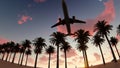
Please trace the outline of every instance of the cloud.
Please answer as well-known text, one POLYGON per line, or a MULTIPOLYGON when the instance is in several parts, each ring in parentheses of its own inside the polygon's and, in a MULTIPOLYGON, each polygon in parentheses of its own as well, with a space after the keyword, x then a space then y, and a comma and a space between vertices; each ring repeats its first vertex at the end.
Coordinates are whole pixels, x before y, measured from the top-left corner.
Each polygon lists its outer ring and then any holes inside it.
POLYGON ((40 63, 41 61, 46 63, 48 61, 48 57, 44 55, 44 57, 43 55, 40 59, 39 57, 40 63))
POLYGON ((51 55, 51 60, 55 60, 57 57, 57 53, 55 51, 55 53, 51 55))
POLYGON ((47 0, 34 0, 34 2, 39 3, 45 2, 47 0))
POLYGON ((119 41, 120 40, 120 36, 118 35, 116 35, 116 37, 119 41))
POLYGON ((104 19, 109 23, 114 20, 115 16, 115 11, 114 4, 113 0, 108 0, 108 1, 104 3, 105 7, 104 11, 97 17, 98 21, 99 19, 104 20, 104 19))
POLYGON ((85 59, 81 56, 74 56, 76 57, 72 58, 72 61, 76 63, 80 63, 84 61, 83 59, 85 59))
POLYGON ((19 25, 26 23, 29 19, 31 22, 32 18, 33 17, 26 15, 21 15, 20 18, 20 20, 18 20, 18 24, 21 24, 19 25))
POLYGON ((98 53, 94 53, 94 58, 95 56, 97 62, 98 61, 100 60, 100 55, 98 53))
POLYGON ((0 44, 2 44, 8 42, 9 40, 2 37, 0 37, 0 44))
MULTIPOLYGON (((77 53, 75 49, 71 49, 68 53, 67 51, 67 58, 69 58, 77 56, 77 53)), ((63 58, 64 58, 64 53, 60 56, 63 58)))
MULTIPOLYGON (((81 28, 87 30, 89 30, 91 35, 93 34, 94 25, 99 21, 97 20, 105 20, 109 23, 113 21, 115 17, 115 9, 113 0, 109 0, 106 2, 104 2, 105 9, 99 14, 98 15, 98 16, 92 19, 86 19, 86 22, 88 23, 84 24, 77 24, 71 25, 71 32, 73 33, 79 29, 81 28), (88 27, 89 27, 89 28, 88 29, 88 27)), ((66 26, 61 26, 63 25, 57 27, 57 31, 64 33, 68 32, 66 30, 66 26)))
POLYGON ((31 64, 34 64, 35 60, 31 57, 29 56, 28 62, 31 64))
POLYGON ((60 65, 62 65, 64 62, 64 60, 60 59, 59 60, 60 65))
MULTIPOLYGON (((64 62, 64 60, 60 58, 59 59, 59 63, 61 66, 64 62)), ((57 62, 57 60, 53 60, 53 62, 50 62, 56 64, 57 62)))

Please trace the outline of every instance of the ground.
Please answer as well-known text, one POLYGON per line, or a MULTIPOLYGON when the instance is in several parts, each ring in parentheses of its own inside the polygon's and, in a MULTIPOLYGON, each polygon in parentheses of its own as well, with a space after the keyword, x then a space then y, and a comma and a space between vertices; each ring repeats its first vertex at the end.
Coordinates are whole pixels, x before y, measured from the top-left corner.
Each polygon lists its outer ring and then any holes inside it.
MULTIPOLYGON (((0 60, 0 68, 34 68, 32 67, 26 66, 22 66, 15 64, 13 64, 13 63, 0 60)), ((90 68, 120 68, 120 61, 116 62, 117 63, 113 62, 106 63, 106 65, 101 64, 99 65, 94 66, 90 66, 90 68)))

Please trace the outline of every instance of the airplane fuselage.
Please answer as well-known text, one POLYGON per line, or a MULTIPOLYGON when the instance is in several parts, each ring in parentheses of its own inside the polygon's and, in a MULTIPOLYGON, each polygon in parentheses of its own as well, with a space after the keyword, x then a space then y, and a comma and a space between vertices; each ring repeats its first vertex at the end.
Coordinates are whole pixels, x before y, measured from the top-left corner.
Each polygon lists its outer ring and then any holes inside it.
POLYGON ((64 16, 64 18, 67 30, 68 34, 71 34, 70 21, 69 15, 68 12, 67 6, 64 0, 62 0, 62 5, 64 16))
POLYGON ((62 0, 62 5, 64 16, 65 20, 66 19, 68 18, 69 20, 69 16, 67 6, 64 0, 62 0))

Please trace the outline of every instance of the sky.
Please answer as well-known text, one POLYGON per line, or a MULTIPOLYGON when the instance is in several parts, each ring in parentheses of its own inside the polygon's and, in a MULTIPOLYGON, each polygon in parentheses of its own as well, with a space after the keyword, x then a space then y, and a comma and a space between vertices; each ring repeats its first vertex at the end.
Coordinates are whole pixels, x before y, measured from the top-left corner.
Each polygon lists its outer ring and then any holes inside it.
MULTIPOLYGON (((49 45, 50 45, 49 41, 50 35, 54 32, 59 31, 65 33, 66 33, 66 29, 65 26, 60 26, 56 28, 49 28, 57 22, 59 17, 64 18, 63 15, 62 5, 61 2, 63 0, 0 0, 0 42, 1 44, 11 40, 17 43, 19 43, 24 40, 27 39, 31 40, 31 41, 38 37, 42 37, 46 40, 46 44, 49 45)), ((113 25, 113 29, 109 37, 114 36, 116 36, 116 28, 119 24, 120 20, 120 0, 65 0, 67 4, 69 15, 70 17, 75 16, 76 16, 76 20, 77 19, 83 20, 87 22, 86 24, 74 24, 71 26, 72 32, 74 32, 81 28, 82 29, 89 30, 92 36, 94 34, 93 31, 94 24, 97 23, 98 20, 106 20, 109 24, 113 25)), ((72 68, 76 66, 79 67, 83 67, 84 65, 83 56, 82 58, 82 53, 77 50, 76 49, 76 44, 77 44, 74 40, 74 38, 68 37, 66 38, 69 40, 67 40, 73 48, 68 52, 68 66, 69 68, 71 67, 72 68)), ((94 46, 91 42, 91 41, 87 44, 89 48, 88 48, 87 52, 88 56, 89 64, 90 65, 102 64, 102 60, 100 54, 99 49, 94 46)), ((102 48, 105 56, 106 62, 108 62, 112 60, 112 56, 107 42, 105 42, 102 48)), ((42 67, 45 68, 47 67, 48 55, 44 53, 39 56, 38 67, 42 67), (42 63, 40 62, 43 61, 42 63)), ((35 55, 33 52, 33 55, 29 57, 29 61, 28 65, 32 66, 34 65, 34 61, 35 55)), ((55 68, 56 64, 56 54, 57 53, 53 54, 51 63, 52 67, 53 68, 55 68)), ((64 65, 64 55, 61 51, 60 56, 60 66, 63 67, 64 65)), ((120 46, 118 46, 119 51, 120 50, 120 46)), ((118 58, 116 52, 115 53, 117 58, 118 58)), ((117 44, 120 45, 120 43, 117 44)))

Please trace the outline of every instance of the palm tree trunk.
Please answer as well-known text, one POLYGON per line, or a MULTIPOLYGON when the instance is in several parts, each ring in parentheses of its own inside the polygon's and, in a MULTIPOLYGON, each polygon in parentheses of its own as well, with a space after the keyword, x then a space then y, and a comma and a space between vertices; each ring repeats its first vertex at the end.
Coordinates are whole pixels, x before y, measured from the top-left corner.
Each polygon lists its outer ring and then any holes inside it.
POLYGON ((7 53, 6 60, 7 61, 9 54, 10 53, 7 53))
POLYGON ((23 52, 23 53, 20 65, 22 65, 24 57, 25 52, 23 52))
POLYGON ((10 61, 12 54, 11 52, 10 54, 9 61, 10 61))
POLYGON ((2 60, 4 60, 5 54, 5 52, 2 57, 2 60))
POLYGON ((86 62, 85 55, 84 51, 82 51, 83 53, 84 63, 84 67, 86 68, 87 67, 86 62))
POLYGON ((13 56, 12 62, 13 64, 15 59, 16 53, 16 51, 13 56))
POLYGON ((35 63, 34 68, 38 67, 37 66, 37 63, 38 53, 36 54, 35 63))
POLYGON ((120 55, 116 45, 115 44, 115 48, 120 59, 120 55))
POLYGON ((22 53, 20 53, 19 60, 18 61, 18 65, 20 63, 20 59, 22 55, 22 53))
MULTIPOLYGON (((2 56, 4 55, 0 53, 0 56, 2 56)), ((0 57, 1 60, 3 58, 1 57, 0 57)))
POLYGON ((89 68, 88 59, 87 54, 85 49, 85 56, 87 68, 89 68))
POLYGON ((26 61, 25 66, 27 66, 28 54, 26 57, 26 61))
POLYGON ((103 61, 104 66, 105 65, 105 61, 102 50, 100 45, 99 43, 99 47, 101 54, 103 61))
POLYGON ((51 54, 49 52, 49 59, 48 64, 48 68, 50 68, 50 62, 51 54))
POLYGON ((114 61, 117 62, 116 58, 114 53, 110 42, 106 34, 105 35, 105 36, 110 47, 113 58, 114 61))
POLYGON ((67 68, 67 58, 66 51, 64 51, 65 55, 65 68, 67 68))
POLYGON ((59 45, 57 45, 57 64, 56 68, 59 68, 59 45))

